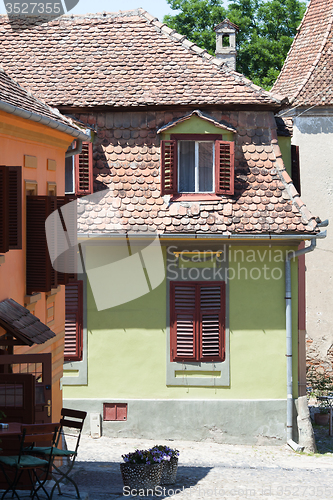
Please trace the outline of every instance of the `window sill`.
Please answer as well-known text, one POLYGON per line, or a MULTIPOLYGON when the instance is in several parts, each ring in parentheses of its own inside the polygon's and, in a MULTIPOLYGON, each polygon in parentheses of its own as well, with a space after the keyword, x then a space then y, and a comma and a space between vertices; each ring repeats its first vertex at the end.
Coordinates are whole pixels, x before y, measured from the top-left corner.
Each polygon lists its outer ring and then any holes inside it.
POLYGON ((170 200, 171 202, 176 201, 220 201, 222 198, 222 196, 217 195, 214 193, 178 193, 180 194, 172 195, 172 196, 170 200))
POLYGON ((54 288, 50 290, 51 291, 45 293, 46 298, 50 297, 51 296, 55 295, 61 291, 61 285, 60 285, 56 288, 54 288))
POLYGON ((31 295, 27 295, 24 297, 24 301, 25 307, 34 303, 35 303, 41 299, 41 293, 35 293, 31 295))

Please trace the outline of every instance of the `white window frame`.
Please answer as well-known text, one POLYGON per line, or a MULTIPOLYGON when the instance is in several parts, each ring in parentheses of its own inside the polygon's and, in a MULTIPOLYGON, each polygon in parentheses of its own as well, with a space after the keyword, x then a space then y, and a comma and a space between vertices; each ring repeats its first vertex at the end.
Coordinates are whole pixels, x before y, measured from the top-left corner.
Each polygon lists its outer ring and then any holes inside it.
MULTIPOLYGON (((180 142, 195 142, 195 188, 194 193, 215 193, 215 141, 207 140, 191 141, 191 139, 185 139, 183 140, 177 140, 177 153, 178 157, 177 166, 178 164, 177 171, 177 185, 180 186, 180 173, 181 169, 180 158, 180 142), (212 181, 212 191, 199 191, 199 143, 211 143, 213 147, 213 155, 212 168, 213 172, 212 181)), ((189 191, 178 191, 181 193, 186 193, 189 191)))

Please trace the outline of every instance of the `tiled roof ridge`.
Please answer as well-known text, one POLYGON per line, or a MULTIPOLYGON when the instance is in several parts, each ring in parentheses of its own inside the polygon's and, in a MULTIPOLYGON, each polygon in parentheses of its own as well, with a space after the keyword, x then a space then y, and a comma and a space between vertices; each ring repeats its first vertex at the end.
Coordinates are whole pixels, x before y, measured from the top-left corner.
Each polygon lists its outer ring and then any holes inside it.
MULTIPOLYGON (((295 101, 297 97, 301 92, 310 78, 317 66, 319 62, 331 31, 333 20, 333 7, 330 8, 332 9, 330 19, 327 26, 327 29, 323 37, 324 38, 312 65, 310 65, 309 71, 306 73, 302 81, 300 82, 293 95, 288 98, 291 104, 295 101)), ((286 58, 283 66, 276 81, 273 86, 272 89, 277 85, 278 85, 279 81, 282 76, 284 69, 288 62, 289 55, 292 51, 294 46, 297 42, 298 37, 299 37, 304 24, 306 23, 306 19, 311 6, 315 0, 311 0, 308 6, 301 22, 297 30, 298 32, 293 41, 286 58)))
MULTIPOLYGON (((84 127, 80 128, 72 119, 65 115, 61 114, 59 110, 48 105, 45 101, 38 97, 38 98, 28 89, 24 87, 20 84, 7 73, 4 69, 0 63, 0 72, 4 74, 13 84, 23 90, 28 96, 32 98, 46 108, 50 114, 54 117, 53 119, 60 122, 67 122, 68 126, 74 129, 78 130, 82 132, 84 127)), ((19 109, 24 109, 23 107, 19 109)))
POLYGON ((60 22, 72 19, 101 19, 125 17, 138 16, 142 18, 155 28, 160 33, 168 37, 171 41, 179 43, 190 52, 202 58, 202 60, 215 66, 225 73, 231 75, 238 81, 251 89, 255 93, 260 96, 265 96, 279 104, 285 103, 287 99, 286 97, 278 93, 273 93, 265 90, 261 87, 256 85, 250 80, 243 75, 228 67, 222 60, 209 54, 206 49, 202 49, 197 45, 186 38, 186 36, 178 33, 173 29, 169 28, 165 23, 159 21, 158 18, 150 14, 145 10, 141 8, 130 10, 114 12, 91 13, 82 15, 64 15, 59 18, 59 22, 60 22))
POLYGON ((295 187, 291 178, 285 168, 280 148, 278 144, 276 129, 275 130, 271 130, 272 138, 271 142, 274 156, 275 154, 275 161, 274 163, 277 174, 285 189, 285 190, 289 197, 292 204, 298 211, 301 215, 304 223, 307 225, 307 229, 313 231, 316 229, 317 225, 316 218, 309 210, 301 198, 295 187))
POLYGON ((256 85, 250 80, 243 75, 231 69, 220 59, 209 54, 206 49, 202 49, 197 45, 189 40, 186 36, 178 33, 174 29, 170 28, 164 23, 160 22, 157 18, 153 16, 143 9, 139 8, 137 10, 140 16, 147 20, 152 25, 156 28, 163 34, 167 36, 172 40, 181 43, 183 47, 192 52, 206 61, 217 66, 222 71, 233 75, 235 79, 236 79, 252 89, 252 90, 260 95, 265 95, 279 103, 288 99, 279 94, 273 94, 256 85))

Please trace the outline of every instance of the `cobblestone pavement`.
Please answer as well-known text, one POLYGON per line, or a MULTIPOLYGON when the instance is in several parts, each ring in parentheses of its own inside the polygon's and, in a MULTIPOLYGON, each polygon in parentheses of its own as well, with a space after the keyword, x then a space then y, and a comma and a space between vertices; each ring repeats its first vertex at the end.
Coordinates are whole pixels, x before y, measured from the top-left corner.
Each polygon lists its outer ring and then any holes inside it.
MULTIPOLYGON (((168 498, 183 500, 216 499, 222 500, 265 499, 270 500, 305 499, 326 499, 333 498, 333 453, 311 455, 294 453, 287 445, 279 446, 261 446, 227 445, 210 442, 166 441, 160 440, 156 442, 151 440, 110 438, 93 439, 88 436, 82 436, 74 475, 84 500, 111 500, 139 498, 168 498), (124 491, 119 465, 122 460, 121 455, 139 448, 144 449, 156 444, 167 444, 178 449, 180 453, 176 485, 157 488, 153 497, 147 495, 147 491, 124 491)), ((59 499, 55 494, 54 499, 59 499)))

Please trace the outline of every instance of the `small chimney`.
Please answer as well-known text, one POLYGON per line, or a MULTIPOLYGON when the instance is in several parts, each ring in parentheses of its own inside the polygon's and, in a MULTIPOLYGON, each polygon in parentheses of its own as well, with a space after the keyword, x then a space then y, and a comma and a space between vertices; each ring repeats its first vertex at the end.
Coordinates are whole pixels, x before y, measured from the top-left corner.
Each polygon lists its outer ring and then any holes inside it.
POLYGON ((216 57, 223 60, 231 69, 236 70, 236 57, 237 53, 236 48, 236 33, 239 29, 237 25, 233 24, 232 22, 227 19, 223 21, 214 28, 216 35, 216 57))

